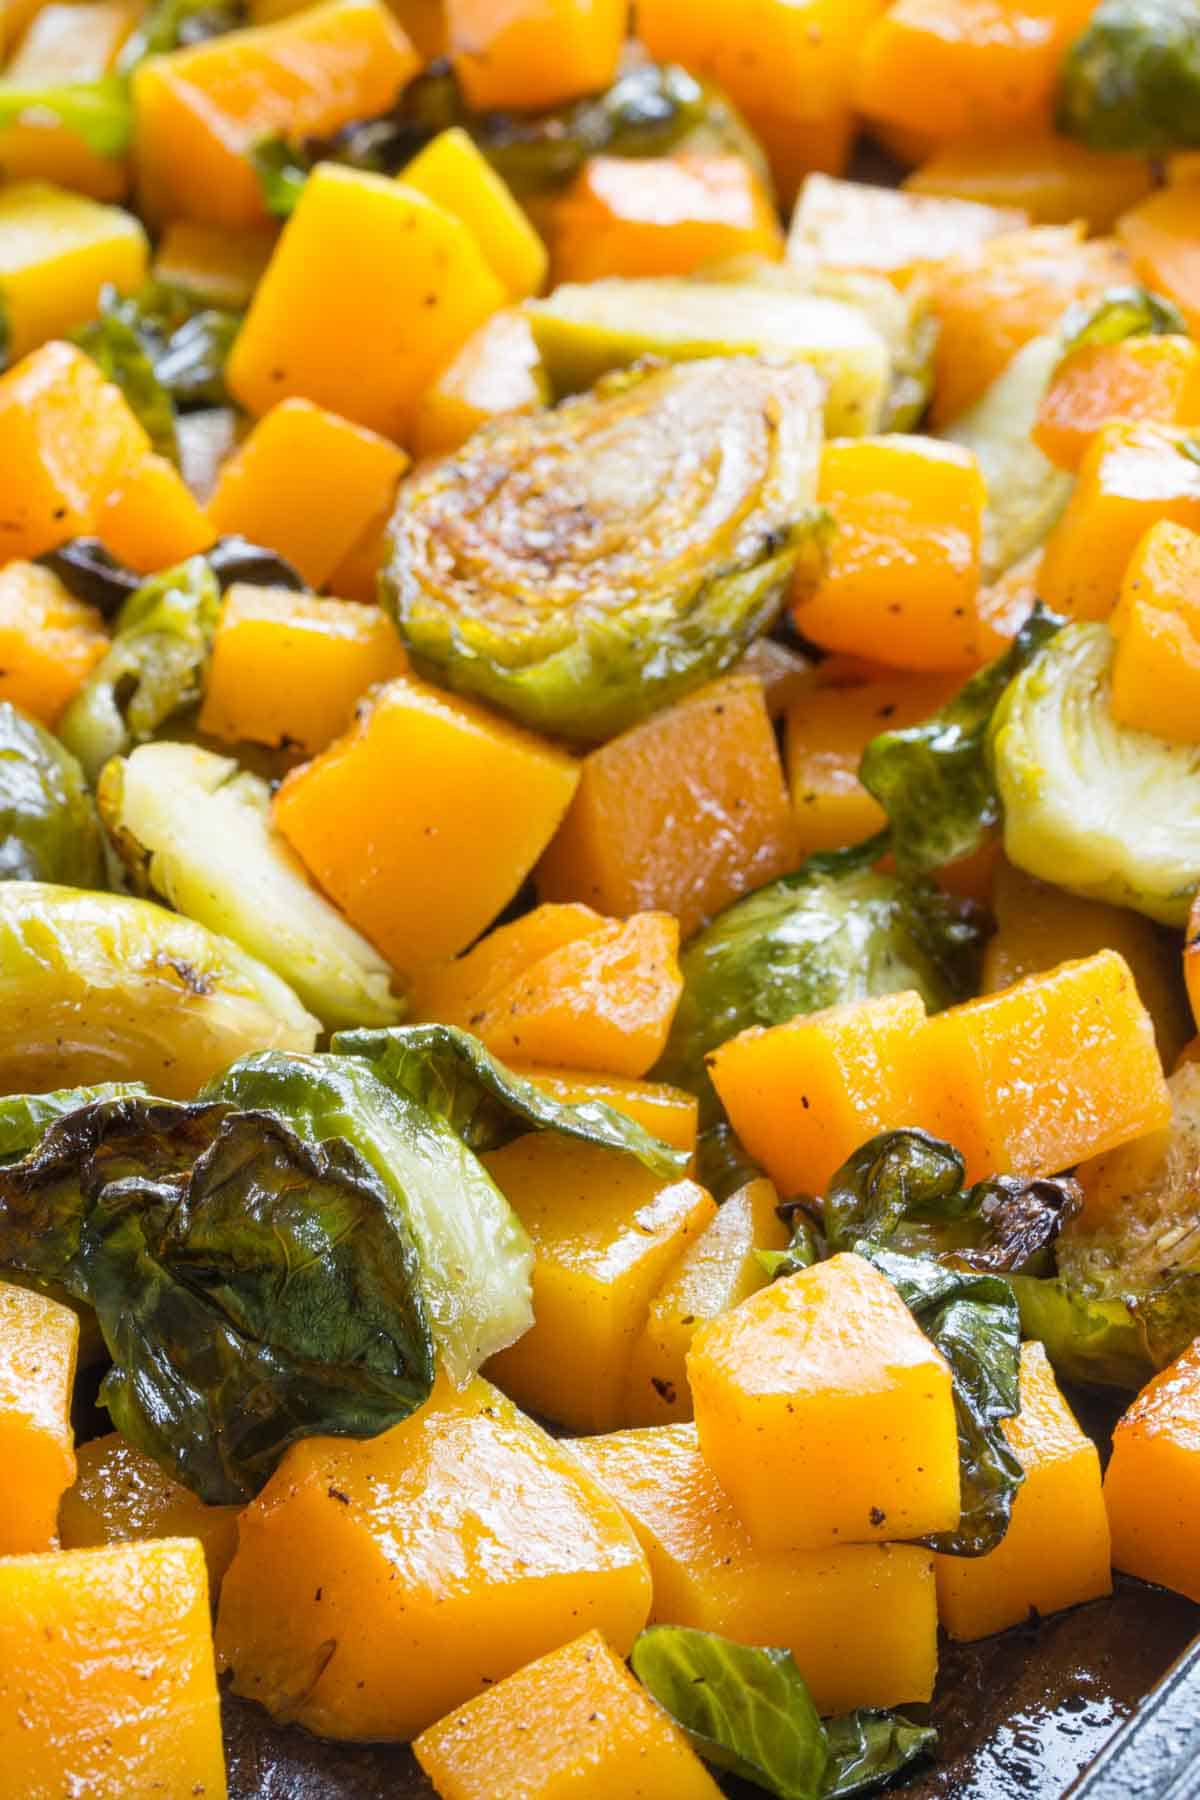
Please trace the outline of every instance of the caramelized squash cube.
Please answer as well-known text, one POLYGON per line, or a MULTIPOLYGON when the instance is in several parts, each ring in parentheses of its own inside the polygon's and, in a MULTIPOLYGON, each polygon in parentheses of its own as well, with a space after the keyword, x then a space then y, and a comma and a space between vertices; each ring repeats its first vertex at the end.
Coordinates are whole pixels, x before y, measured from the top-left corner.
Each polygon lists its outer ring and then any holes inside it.
POLYGON ((469 106, 476 113, 496 110, 539 111, 607 89, 614 79, 629 20, 627 0, 521 0, 521 4, 497 6, 494 0, 445 0, 448 51, 469 106))
POLYGON ((79 1333, 79 1317, 69 1307, 29 1289, 0 1280, 0 1557, 55 1549, 59 1501, 76 1476, 71 1412, 79 1333))
POLYGON ((1034 442, 1058 467, 1077 471, 1095 433, 1115 420, 1149 421, 1168 425, 1200 423, 1200 347, 1189 338, 1171 334, 1128 339, 1116 343, 1080 345, 1062 361, 1043 399, 1033 434, 1034 442))
POLYGON ((488 263, 513 300, 521 300, 539 291, 545 281, 549 258, 544 243, 503 179, 497 174, 467 132, 456 126, 439 134, 402 170, 402 181, 462 221, 478 242, 488 263))
POLYGON ((151 454, 141 459, 101 502, 96 516, 96 534, 115 558, 145 576, 173 566, 213 547, 218 532, 174 465, 163 456, 151 454))
POLYGON ((34 563, 15 561, 0 569, 0 700, 8 701, 51 729, 111 643, 99 612, 74 598, 52 571, 34 563))
POLYGON ((1200 1502, 1200 1344, 1195 1344, 1144 1388, 1117 1425, 1103 1491, 1112 1535, 1112 1562, 1117 1569, 1182 1594, 1200 1604, 1200 1540, 1195 1527, 1200 1502))

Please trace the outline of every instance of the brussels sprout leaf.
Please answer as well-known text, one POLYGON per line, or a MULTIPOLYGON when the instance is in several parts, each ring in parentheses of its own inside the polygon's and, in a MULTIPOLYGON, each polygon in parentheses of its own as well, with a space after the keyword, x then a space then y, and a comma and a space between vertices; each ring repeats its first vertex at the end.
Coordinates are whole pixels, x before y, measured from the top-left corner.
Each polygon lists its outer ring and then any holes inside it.
POLYGON ((107 886, 103 839, 100 824, 79 763, 47 730, 6 702, 0 702, 0 880, 14 879, 52 883, 81 888, 102 888, 107 886))
POLYGON ((1056 117, 1058 130, 1099 150, 1159 154, 1200 144, 1200 4, 1195 0, 1102 0, 1064 59, 1056 117))
POLYGON ((1128 286, 1110 290, 1097 301, 1085 302, 1068 314, 1064 322, 1065 350, 1067 354, 1084 347, 1113 344, 1137 337, 1164 335, 1188 335, 1188 325, 1182 313, 1169 299, 1144 287, 1128 286))
POLYGON ((121 298, 113 288, 106 288, 101 293, 98 318, 75 331, 74 340, 95 361, 107 378, 120 388, 131 410, 144 427, 156 452, 178 463, 175 409, 170 395, 159 378, 150 352, 138 328, 139 321, 136 303, 121 298))
POLYGON ((126 1096, 145 1096, 146 1090, 141 1083, 109 1083, 96 1086, 57 1090, 48 1093, 13 1095, 0 1099, 0 1162, 8 1162, 24 1156, 38 1145, 49 1126, 57 1120, 90 1104, 126 1096))
POLYGON ((133 133, 132 111, 126 83, 117 76, 105 76, 91 82, 73 82, 45 87, 24 85, 18 81, 0 80, 0 130, 30 118, 59 124, 76 134, 96 156, 116 160, 124 156, 130 145, 133 133))

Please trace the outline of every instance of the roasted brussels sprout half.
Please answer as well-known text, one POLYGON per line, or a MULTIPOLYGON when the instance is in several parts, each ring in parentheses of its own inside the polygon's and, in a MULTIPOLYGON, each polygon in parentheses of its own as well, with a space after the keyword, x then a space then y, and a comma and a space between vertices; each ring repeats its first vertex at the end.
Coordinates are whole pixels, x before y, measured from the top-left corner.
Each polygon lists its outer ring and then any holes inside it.
POLYGON ((388 965, 311 884, 295 856, 271 824, 269 785, 257 775, 241 771, 236 762, 190 744, 149 744, 105 766, 97 792, 101 815, 139 890, 154 892, 187 917, 225 935, 282 977, 327 1028, 388 1025, 397 1021, 403 1008, 391 991, 388 965))
POLYGON ((1029 873, 1084 896, 1134 908, 1167 925, 1183 926, 1200 880, 1200 746, 1172 744, 1116 723, 1110 709, 1110 675, 1115 641, 1105 624, 1074 623, 1058 633, 1010 685, 995 712, 990 729, 989 754, 1003 808, 1005 850, 1010 860, 1029 873))
POLYGON ((811 369, 744 358, 629 371, 551 412, 506 420, 478 434, 453 457, 415 475, 402 486, 391 528, 392 548, 382 585, 406 647, 419 671, 460 692, 481 697, 535 728, 579 742, 603 741, 732 665, 775 618, 807 554, 815 562, 823 534, 814 503, 820 436, 820 384, 811 369))
POLYGON ((1057 112, 1057 129, 1099 150, 1159 153, 1200 144, 1200 4, 1195 0, 1100 0, 1082 34, 1069 49, 1063 65, 1057 112))
POLYGON ((82 888, 106 887, 103 836, 79 763, 49 732, 5 701, 0 703, 0 879, 56 883, 82 888))
POLYGON ((98 1081, 138 1081, 167 1097, 187 1097, 236 1057, 264 1047, 311 1051, 319 1027, 286 984, 232 943, 156 905, 135 899, 31 882, 0 883, 0 963, 6 975, 0 1005, 0 1084, 6 1092, 33 1092, 98 1081))

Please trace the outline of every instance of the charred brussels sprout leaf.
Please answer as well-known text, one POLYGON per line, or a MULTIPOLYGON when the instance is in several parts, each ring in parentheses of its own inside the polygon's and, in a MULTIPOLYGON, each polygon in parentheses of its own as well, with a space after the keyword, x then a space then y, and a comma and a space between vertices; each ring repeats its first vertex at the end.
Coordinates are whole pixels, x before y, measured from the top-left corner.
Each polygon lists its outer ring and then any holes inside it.
MULTIPOLYGON (((117 614, 127 599, 144 584, 144 577, 116 560, 98 538, 80 537, 40 556, 37 561, 52 570, 75 598, 96 607, 106 618, 117 614)), ((239 536, 225 536, 206 552, 203 559, 216 577, 222 594, 234 583, 287 588, 296 591, 306 591, 306 584, 296 570, 275 552, 250 543, 239 536)))
POLYGON ((419 670, 455 690, 484 699, 537 729, 585 743, 610 737, 724 670, 773 622, 817 531, 814 503, 820 434, 821 387, 810 369, 739 357, 628 372, 554 411, 507 420, 476 435, 458 454, 403 483, 392 525, 392 555, 382 583, 403 640, 419 670))
POLYGON ((120 1430, 208 1503, 239 1503, 253 1497, 290 1444, 309 1434, 372 1436, 405 1417, 429 1396, 434 1373, 431 1337, 417 1286, 416 1250, 377 1175, 344 1141, 316 1147, 304 1143, 277 1118, 212 1104, 183 1105, 129 1096, 84 1107, 51 1125, 31 1155, 0 1170, 0 1260, 40 1280, 54 1280, 94 1308, 113 1364, 100 1395, 120 1430))
POLYGON ((645 1629, 634 1645, 630 1663, 639 1680, 685 1731, 698 1753, 718 1768, 738 1776, 782 1800, 820 1800, 857 1794, 891 1777, 936 1744, 936 1731, 910 1723, 901 1714, 864 1710, 822 1722, 790 1651, 744 1645, 696 1629, 666 1625, 645 1629))
POLYGON ((161 726, 198 703, 201 695, 220 608, 220 588, 209 562, 198 556, 145 582, 127 600, 118 615, 113 644, 69 706, 60 725, 60 735, 93 782, 108 759, 152 737, 161 726))
POLYGON ((133 136, 133 116, 126 82, 115 74, 87 82, 73 82, 36 87, 9 79, 0 79, 0 130, 20 123, 28 116, 52 120, 78 136, 96 156, 119 161, 128 152, 133 136))
POLYGON ((74 332, 74 341, 94 360, 108 380, 120 388, 132 412, 145 429, 156 452, 178 463, 175 409, 170 395, 158 377, 152 356, 139 330, 139 317, 136 302, 122 298, 111 286, 101 292, 98 318, 74 332))
POLYGON ((907 875, 926 874, 975 852, 1001 820, 1001 798, 987 753, 987 736, 997 707, 1018 676, 1061 629, 1064 621, 1038 606, 1006 654, 973 676, 954 699, 925 723, 877 735, 866 748, 860 767, 860 779, 889 817, 892 847, 898 868, 907 875))
POLYGON ((0 1165, 18 1159, 37 1147, 49 1126, 58 1120, 93 1103, 129 1096, 145 1097, 145 1087, 139 1083, 108 1083, 95 1086, 61 1089, 49 1093, 10 1095, 0 1100, 0 1165))
POLYGON ((103 842, 98 819, 78 762, 50 733, 8 703, 0 701, 0 880, 47 882, 82 888, 106 887, 103 842))
POLYGON ((1099 150, 1160 153, 1200 144, 1200 4, 1195 0, 1100 0, 1085 29, 1067 53, 1062 72, 1057 113, 1058 130, 1099 150))
POLYGON ((1200 879, 1200 747, 1174 744, 1119 724, 1112 716, 1110 701, 1114 639, 1103 623, 1074 623, 1058 633, 1008 686, 990 724, 988 747, 997 793, 1003 804, 1005 852, 1024 871, 1083 896, 1133 908, 1166 925, 1184 925, 1200 879))

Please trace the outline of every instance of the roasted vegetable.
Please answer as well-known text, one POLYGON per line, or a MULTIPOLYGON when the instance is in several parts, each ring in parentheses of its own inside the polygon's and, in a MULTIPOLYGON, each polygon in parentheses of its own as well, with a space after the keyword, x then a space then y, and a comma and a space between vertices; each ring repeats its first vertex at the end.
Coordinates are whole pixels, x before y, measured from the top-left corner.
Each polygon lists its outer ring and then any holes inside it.
POLYGON ((127 76, 148 56, 164 54, 234 29, 247 23, 244 0, 150 0, 137 26, 126 40, 117 62, 118 72, 127 76))
POLYGON ((272 826, 270 786, 231 760, 190 745, 163 743, 146 745, 105 765, 97 791, 101 815, 138 891, 154 893, 187 917, 229 938, 283 978, 327 1028, 392 1024, 401 1016, 401 1003, 392 995, 388 965, 309 882, 296 857, 272 826))
POLYGON ((106 886, 103 844, 94 807, 78 762, 49 732, 8 703, 0 701, 0 879, 57 883, 82 889, 106 886))
POLYGON ((1200 144, 1200 7, 1195 0, 1101 0, 1080 36, 1069 49, 1063 65, 1057 112, 1057 129, 1099 150, 1159 153, 1200 144))
POLYGON ((133 133, 133 121, 126 83, 118 76, 104 76, 97 80, 31 87, 17 82, 0 80, 0 129, 23 121, 29 115, 48 119, 74 133, 95 156, 119 161, 128 151, 133 133))
POLYGON ((1112 717, 1109 701, 1114 639, 1105 625, 1075 622, 1053 638, 1011 683, 996 710, 988 732, 989 756, 1004 814, 1005 849, 1009 859, 1028 872, 1081 895, 1132 907, 1165 924, 1183 926, 1200 878, 1200 817, 1194 804, 1200 770, 1200 746, 1172 744, 1121 726, 1112 717))
POLYGON ((746 358, 633 371, 550 413, 500 423, 479 435, 456 456, 404 484, 392 523, 393 554, 382 583, 406 646, 419 668, 544 730, 586 742, 611 736, 730 666, 773 619, 797 570, 820 536, 813 511, 819 426, 819 384, 804 366, 776 367, 746 358), (704 443, 703 461, 683 448, 704 443))
POLYGON ((709 1633, 673 1625, 659 1625, 643 1631, 630 1656, 633 1670, 656 1700, 677 1720, 701 1755, 722 1770, 741 1776, 780 1800, 822 1800, 855 1795, 892 1776, 936 1746, 935 1730, 909 1722, 901 1714, 864 1709, 825 1722, 820 1718, 790 1651, 746 1646, 709 1633))
MULTIPOLYGON (((144 585, 143 577, 117 560, 97 538, 79 536, 38 558, 39 563, 51 570, 75 598, 94 607, 107 618, 117 615, 131 595, 144 585)), ((305 585, 297 571, 279 555, 236 536, 224 536, 203 557, 216 577, 221 593, 236 584, 304 591, 305 585)))

